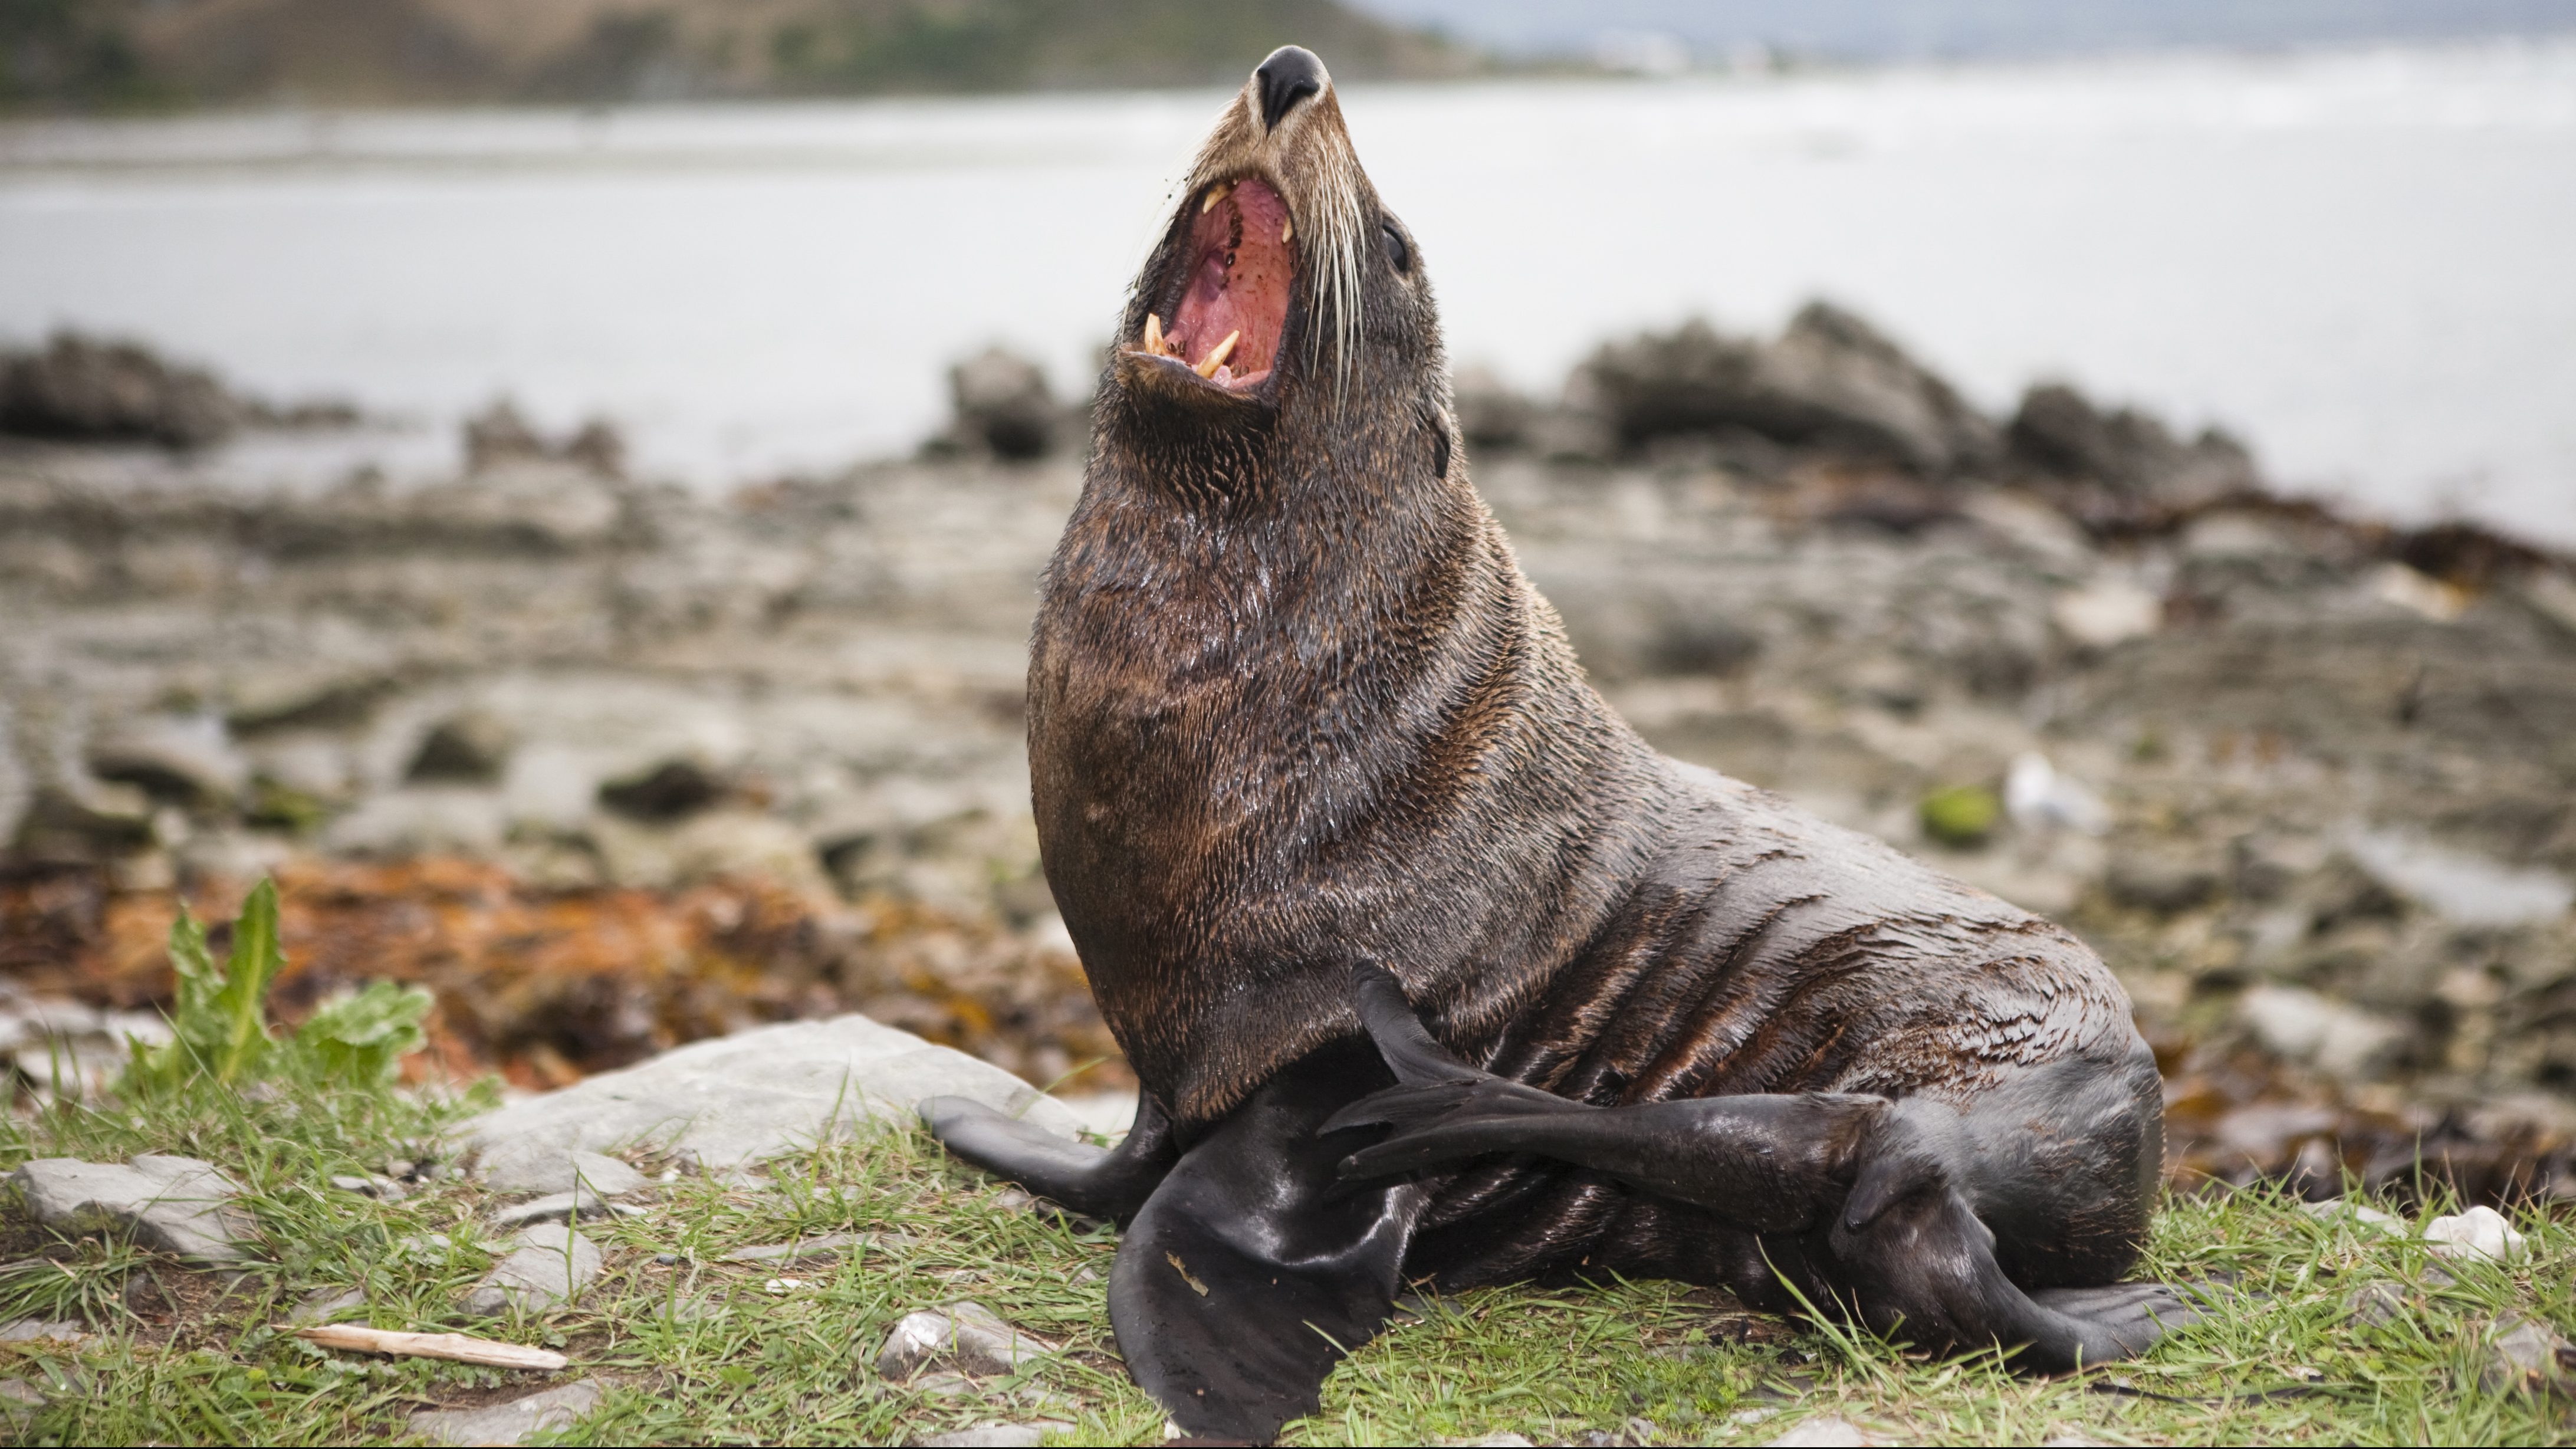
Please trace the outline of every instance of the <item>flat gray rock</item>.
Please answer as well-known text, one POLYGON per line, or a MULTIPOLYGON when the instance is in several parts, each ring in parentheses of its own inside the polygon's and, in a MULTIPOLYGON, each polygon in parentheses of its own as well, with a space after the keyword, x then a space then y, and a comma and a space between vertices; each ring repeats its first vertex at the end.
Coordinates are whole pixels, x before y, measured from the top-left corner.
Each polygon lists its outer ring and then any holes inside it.
POLYGON ((80 1323, 69 1320, 49 1321, 29 1318, 12 1322, 0 1327, 0 1343, 21 1343, 43 1341, 78 1343, 91 1337, 80 1323))
POLYGON ((325 1286, 312 1291, 299 1300, 290 1315, 290 1321, 299 1324, 324 1324, 338 1321, 342 1316, 366 1308, 367 1302, 364 1290, 357 1287, 334 1288, 325 1286))
POLYGON ((409 1420, 412 1431, 433 1443, 454 1446, 514 1446, 538 1432, 561 1430, 597 1407, 604 1395, 603 1386, 594 1380, 584 1380, 514 1400, 477 1409, 415 1412, 409 1420))
POLYGON ((601 1197, 584 1188, 554 1194, 494 1210, 488 1218, 495 1227, 505 1229, 548 1223, 565 1223, 583 1219, 596 1220, 612 1216, 615 1209, 601 1197))
POLYGON ((479 1316, 497 1316, 513 1309, 527 1313, 540 1313, 574 1300, 598 1277, 604 1265, 603 1253, 592 1241, 561 1225, 545 1224, 529 1228, 518 1236, 518 1246, 496 1264, 465 1300, 464 1311, 479 1316))
POLYGON ((858 1247, 872 1243, 872 1236, 851 1232, 817 1235, 792 1243, 749 1246, 728 1251, 720 1255, 718 1262, 738 1264, 759 1264, 784 1267, 844 1257, 858 1247))
POLYGON ((995 1423, 920 1438, 910 1442, 922 1449, 1031 1449, 1042 1444, 1048 1426, 1033 1424, 1011 1424, 995 1423))
POLYGON ((824 1021, 780 1024, 680 1047, 629 1069, 597 1075, 569 1088, 511 1104, 462 1125, 459 1145, 491 1162, 544 1152, 601 1151, 647 1140, 693 1158, 703 1169, 720 1170, 787 1155, 844 1134, 863 1119, 907 1120, 918 1101, 936 1095, 966 1096, 1070 1138, 1081 1124, 1067 1109, 996 1066, 853 1013, 824 1021))
POLYGON ((1055 1351, 1055 1346, 1020 1332, 979 1303, 959 1302, 939 1309, 916 1311, 896 1322, 875 1360, 879 1376, 900 1383, 927 1369, 949 1370, 971 1376, 998 1375, 1018 1372, 1055 1351))
POLYGON ((565 1194, 585 1189, 603 1199, 638 1191, 648 1185, 644 1175, 626 1163, 598 1152, 550 1147, 533 1139, 523 1139, 498 1145, 485 1153, 480 1164, 483 1185, 493 1193, 565 1194))
POLYGON ((246 1259, 241 1245, 256 1229, 251 1217, 228 1203, 239 1194, 239 1186, 212 1165, 197 1159, 146 1153, 121 1166, 68 1159, 39 1159, 26 1163, 9 1179, 38 1221, 61 1232, 126 1231, 139 1245, 208 1266, 230 1266, 246 1259))
POLYGON ((2480 1369, 2479 1385, 2490 1392, 2519 1391, 2525 1392, 2564 1391, 2576 1382, 2576 1348, 2543 1322, 2519 1317, 2498 1324, 2488 1337, 2486 1361, 2480 1369))

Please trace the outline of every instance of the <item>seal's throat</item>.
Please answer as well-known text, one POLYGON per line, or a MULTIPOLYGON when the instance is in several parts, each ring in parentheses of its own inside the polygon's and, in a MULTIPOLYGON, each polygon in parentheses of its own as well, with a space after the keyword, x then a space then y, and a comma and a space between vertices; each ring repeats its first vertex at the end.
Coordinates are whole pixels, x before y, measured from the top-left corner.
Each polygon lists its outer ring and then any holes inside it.
POLYGON ((1195 210, 1175 273, 1167 277, 1132 349, 1230 392, 1246 392, 1266 382, 1278 364, 1296 271, 1295 234, 1289 209, 1277 189, 1258 177, 1206 186, 1189 204, 1195 210))

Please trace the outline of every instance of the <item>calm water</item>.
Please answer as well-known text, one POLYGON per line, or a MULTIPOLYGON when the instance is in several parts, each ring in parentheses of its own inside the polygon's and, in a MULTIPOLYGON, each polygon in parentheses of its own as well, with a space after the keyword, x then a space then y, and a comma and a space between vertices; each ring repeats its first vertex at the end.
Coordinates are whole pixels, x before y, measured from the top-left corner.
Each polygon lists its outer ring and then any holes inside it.
MULTIPOLYGON (((1372 175, 1418 235, 1442 297, 1453 355, 1543 388, 1604 334, 1703 312, 1730 326, 1766 329, 1818 292, 1862 308, 1996 409, 2042 373, 2247 434, 2279 477, 2412 517, 2457 507, 2576 543, 2576 45, 2263 58, 2190 58, 1780 79, 1353 89, 1344 102, 1372 175)), ((942 365, 989 339, 1025 347, 1078 390, 1217 94, 635 111, 252 117, 0 130, 0 337, 71 323, 144 335, 274 394, 337 393, 423 422, 411 461, 426 466, 455 417, 505 391, 553 422, 600 410, 625 423, 647 468, 709 485, 910 446, 943 412, 942 365)))

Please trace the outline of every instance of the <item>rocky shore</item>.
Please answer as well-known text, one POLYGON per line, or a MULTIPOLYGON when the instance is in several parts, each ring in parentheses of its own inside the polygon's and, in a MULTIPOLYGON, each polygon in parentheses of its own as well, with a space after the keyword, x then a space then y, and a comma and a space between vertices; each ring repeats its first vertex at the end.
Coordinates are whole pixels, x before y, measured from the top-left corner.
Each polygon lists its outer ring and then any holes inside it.
MULTIPOLYGON (((463 476, 409 490, 361 476, 321 495, 241 485, 174 490, 95 442, 0 440, 0 971, 22 991, 133 1012, 169 990, 157 943, 177 895, 220 917, 261 872, 285 884, 294 1003, 382 975, 434 986, 436 1060, 547 1087, 746 1023, 859 1011, 995 1061, 1033 1082, 1121 1083, 1038 868, 1021 743, 1023 649, 1039 571, 1080 482, 1079 429, 1031 371, 988 357, 959 370, 960 420, 923 455, 706 499, 622 477, 613 437, 549 440, 486 418, 463 476)), ((1855 317, 1818 305, 1769 340, 1691 327, 1605 346, 1549 401, 1462 376, 1458 400, 1478 481, 1605 692, 1659 747, 1772 788, 2077 929, 2119 969, 2167 1066, 2178 1175, 2286 1174, 2329 1196, 2345 1172, 2402 1192, 2421 1159, 2477 1197, 2576 1188, 2576 572, 2565 558, 2466 525, 2397 530, 2272 493, 2245 447, 2043 384, 2008 418, 1987 418, 1855 317)), ((45 1028, 20 1024, 12 1046, 29 1089, 63 1087, 45 1028)))

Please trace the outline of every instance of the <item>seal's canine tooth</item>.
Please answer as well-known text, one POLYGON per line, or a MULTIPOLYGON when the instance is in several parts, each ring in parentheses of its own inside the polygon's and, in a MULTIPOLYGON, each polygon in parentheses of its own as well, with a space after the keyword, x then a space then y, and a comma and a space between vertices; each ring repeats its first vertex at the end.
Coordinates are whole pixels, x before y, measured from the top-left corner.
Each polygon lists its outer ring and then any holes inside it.
POLYGON ((1267 58, 1207 137, 1123 319, 1148 345, 1104 375, 1083 492, 1045 576, 1027 678, 1032 797, 1047 878, 1102 1011, 1143 1086, 1136 1126, 1115 1151, 1078 1146, 962 1099, 931 1099, 921 1113, 952 1151, 1073 1209, 1125 1224, 1107 1302, 1127 1368, 1189 1434, 1265 1442, 1315 1406, 1332 1365, 1385 1326, 1404 1281, 1456 1288, 1543 1275, 1665 1276, 1724 1286, 1758 1309, 1844 1313, 1929 1350, 2017 1349, 2016 1365, 2049 1372, 2137 1353, 2193 1313, 2162 1285, 2117 1283, 2137 1257, 2161 1166, 2161 1083, 2117 981, 2067 932, 1736 781, 1659 755, 1597 695, 1460 463, 1438 321, 1417 248, 1362 172, 1322 62, 1291 46, 1267 58), (1212 376, 1149 361, 1231 330, 1212 376))
POLYGON ((1213 377, 1219 367, 1226 363, 1242 334, 1239 329, 1230 333, 1211 350, 1193 369, 1202 377, 1213 377))
POLYGON ((1219 183, 1208 188, 1200 209, 1201 215, 1210 211, 1231 192, 1230 183, 1219 183))

